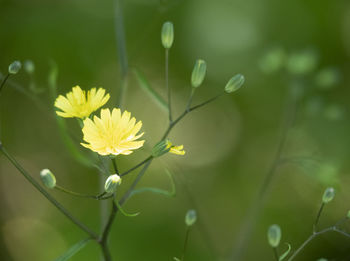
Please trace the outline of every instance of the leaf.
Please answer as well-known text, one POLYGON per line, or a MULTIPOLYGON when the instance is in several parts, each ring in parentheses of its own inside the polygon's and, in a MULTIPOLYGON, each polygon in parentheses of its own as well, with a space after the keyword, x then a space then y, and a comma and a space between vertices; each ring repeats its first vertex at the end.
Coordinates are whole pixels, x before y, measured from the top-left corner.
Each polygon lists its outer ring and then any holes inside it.
POLYGON ((134 68, 133 71, 138 81, 140 87, 151 96, 160 107, 165 110, 168 110, 168 106, 166 101, 152 88, 150 84, 145 77, 138 69, 134 68))
POLYGON ((174 197, 176 194, 176 187, 172 176, 170 172, 166 168, 165 172, 168 176, 170 180, 171 184, 171 191, 169 191, 157 188, 151 187, 147 187, 134 190, 132 192, 130 195, 130 198, 135 195, 141 193, 145 192, 149 192, 162 195, 169 197, 174 197))
POLYGON ((85 247, 88 242, 92 240, 91 238, 87 238, 85 239, 80 241, 67 250, 66 252, 56 259, 54 260, 57 261, 64 261, 68 260, 77 253, 83 248, 85 247))
POLYGON ((279 257, 279 261, 281 261, 285 259, 288 255, 291 250, 291 245, 288 243, 285 244, 288 246, 288 249, 279 257))
POLYGON ((120 204, 119 205, 119 201, 117 200, 115 200, 115 202, 117 206, 117 207, 124 216, 130 217, 134 217, 139 215, 141 213, 139 212, 131 214, 128 213, 124 211, 120 204))

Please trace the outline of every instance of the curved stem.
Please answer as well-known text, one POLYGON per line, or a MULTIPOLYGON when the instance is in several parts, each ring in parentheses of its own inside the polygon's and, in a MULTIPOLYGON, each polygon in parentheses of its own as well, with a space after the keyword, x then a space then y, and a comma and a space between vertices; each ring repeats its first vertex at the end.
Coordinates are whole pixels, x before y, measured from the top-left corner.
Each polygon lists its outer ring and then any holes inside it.
POLYGON ((91 195, 78 193, 64 188, 58 185, 56 185, 55 188, 56 189, 67 194, 78 197, 90 198, 94 199, 99 200, 105 196, 106 194, 106 192, 100 193, 102 194, 95 195, 91 195))
POLYGON ((70 220, 81 229, 84 231, 94 239, 97 240, 98 237, 96 233, 91 230, 87 226, 82 223, 76 218, 67 210, 54 198, 28 173, 15 159, 15 158, 10 155, 2 145, 0 142, 0 149, 1 151, 8 159, 19 171, 41 194, 45 197, 60 211, 70 220))

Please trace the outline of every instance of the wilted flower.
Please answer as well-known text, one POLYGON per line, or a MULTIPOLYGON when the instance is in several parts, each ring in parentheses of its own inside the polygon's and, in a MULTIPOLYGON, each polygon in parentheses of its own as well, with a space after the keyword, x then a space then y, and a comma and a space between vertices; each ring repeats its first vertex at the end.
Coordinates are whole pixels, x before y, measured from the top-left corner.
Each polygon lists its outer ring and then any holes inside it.
POLYGON ((55 102, 55 107, 63 111, 56 111, 57 115, 62 117, 69 118, 75 117, 83 119, 89 116, 93 112, 101 107, 109 100, 110 96, 109 94, 105 94, 105 90, 102 88, 97 89, 93 88, 87 92, 83 91, 79 86, 72 87, 72 91, 66 94, 66 97, 59 95, 55 102))
POLYGON ((134 117, 130 119, 130 112, 124 111, 122 115, 120 109, 114 108, 111 114, 110 109, 101 109, 101 117, 94 116, 93 120, 87 117, 84 121, 83 134, 83 139, 88 143, 80 143, 85 147, 102 155, 118 155, 120 154, 127 155, 131 154, 133 150, 137 149, 143 146, 145 140, 139 141, 135 141, 143 135, 143 133, 137 135, 142 126, 142 122, 140 121, 136 123, 136 119, 134 117))

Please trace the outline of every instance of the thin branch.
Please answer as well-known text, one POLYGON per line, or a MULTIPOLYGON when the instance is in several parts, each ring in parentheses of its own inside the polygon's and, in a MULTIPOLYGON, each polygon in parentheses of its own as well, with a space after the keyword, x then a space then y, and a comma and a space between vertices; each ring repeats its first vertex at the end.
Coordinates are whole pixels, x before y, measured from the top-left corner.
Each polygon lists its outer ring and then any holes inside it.
POLYGON ((167 48, 165 48, 165 77, 166 87, 168 103, 168 108, 169 122, 171 125, 172 121, 172 117, 171 94, 171 90, 169 86, 169 49, 167 48))
POLYGON ((94 199, 99 200, 105 196, 106 194, 106 192, 101 193, 97 195, 94 195, 84 194, 72 191, 64 188, 56 184, 55 189, 70 195, 78 197, 90 198, 94 199))
POLYGON ((10 155, 2 145, 0 142, 0 150, 17 169, 34 187, 60 211, 77 226, 84 231, 89 235, 96 240, 97 240, 98 237, 96 233, 91 230, 85 225, 76 218, 67 210, 54 198, 28 173, 15 159, 15 158, 10 155))
POLYGON ((326 204, 322 202, 322 203, 320 207, 314 223, 313 226, 313 233, 316 233, 317 231, 317 226, 322 212, 325 205, 326 204))
POLYGON ((8 79, 10 75, 8 72, 7 75, 6 75, 1 83, 0 88, 0 94, 1 92, 3 87, 8 79))
POLYGON ((135 166, 126 171, 121 174, 120 173, 120 177, 124 176, 128 174, 134 170, 138 168, 149 161, 150 160, 152 159, 152 156, 147 157, 146 159, 139 163, 135 166))

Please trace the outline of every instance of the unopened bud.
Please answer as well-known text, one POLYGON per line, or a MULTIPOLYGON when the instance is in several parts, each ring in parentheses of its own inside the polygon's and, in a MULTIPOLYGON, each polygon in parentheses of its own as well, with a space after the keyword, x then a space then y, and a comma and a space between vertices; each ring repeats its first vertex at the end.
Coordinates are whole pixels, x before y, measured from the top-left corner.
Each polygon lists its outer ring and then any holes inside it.
POLYGON ((33 74, 35 70, 35 67, 34 63, 30 60, 26 60, 24 63, 24 70, 29 74, 33 74))
POLYGON ((197 215, 195 210, 193 209, 189 210, 188 210, 185 217, 185 222, 187 226, 191 226, 195 223, 197 219, 197 215))
POLYGON ((191 81, 192 86, 195 88, 199 87, 202 83, 205 77, 206 73, 206 63, 204 60, 198 59, 195 64, 192 72, 191 81))
POLYGON ((323 196, 322 200, 324 204, 326 204, 333 200, 334 196, 335 196, 335 192, 334 188, 330 187, 331 188, 327 188, 324 193, 323 196))
POLYGON ((156 144, 153 148, 151 153, 153 157, 157 157, 161 156, 166 153, 170 151, 171 143, 168 139, 161 141, 156 144))
POLYGON ((349 220, 350 218, 350 209, 347 213, 347 216, 346 216, 349 220))
POLYGON ((163 24, 161 34, 161 38, 162 44, 165 49, 170 49, 173 43, 174 37, 174 28, 172 23, 168 21, 163 24))
POLYGON ((21 62, 17 61, 15 61, 9 65, 8 70, 9 74, 17 74, 21 68, 21 62))
POLYGON ((234 76, 228 81, 228 82, 225 87, 225 92, 230 93, 231 93, 237 90, 243 85, 245 81, 245 77, 243 75, 239 74, 238 74, 234 76))
POLYGON ((55 187, 56 185, 56 179, 53 173, 48 169, 44 169, 40 172, 40 176, 41 180, 46 187, 51 189, 55 187))
POLYGON ((107 179, 104 186, 105 190, 107 193, 111 193, 115 192, 117 188, 121 183, 121 179, 119 175, 115 174, 114 175, 110 175, 107 179))
POLYGON ((280 242, 282 234, 281 229, 278 225, 274 224, 275 225, 271 225, 268 230, 267 235, 269 245, 274 248, 278 246, 280 242))

